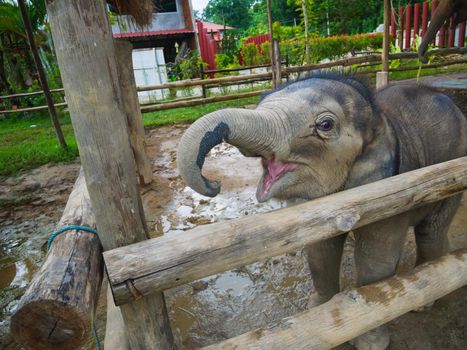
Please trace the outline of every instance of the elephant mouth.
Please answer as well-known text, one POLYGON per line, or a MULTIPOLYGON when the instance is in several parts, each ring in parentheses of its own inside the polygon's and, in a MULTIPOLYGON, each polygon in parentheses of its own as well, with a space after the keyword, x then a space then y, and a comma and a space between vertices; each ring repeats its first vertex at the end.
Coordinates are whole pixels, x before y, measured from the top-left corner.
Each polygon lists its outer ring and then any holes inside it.
POLYGON ((256 196, 259 202, 264 202, 272 197, 271 189, 274 184, 286 174, 296 169, 300 165, 296 163, 290 163, 286 162, 284 163, 277 161, 273 158, 274 159, 268 160, 262 157, 262 165, 264 169, 264 173, 259 183, 257 191, 256 196))

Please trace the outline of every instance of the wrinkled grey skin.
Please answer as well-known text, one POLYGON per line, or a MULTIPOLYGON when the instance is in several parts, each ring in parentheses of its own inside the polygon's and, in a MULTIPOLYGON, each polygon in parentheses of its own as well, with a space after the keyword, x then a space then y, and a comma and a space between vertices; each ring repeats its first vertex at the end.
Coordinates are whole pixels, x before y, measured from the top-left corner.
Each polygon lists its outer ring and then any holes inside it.
MULTIPOLYGON (((244 155, 262 157, 264 172, 256 194, 259 201, 265 201, 272 197, 313 199, 411 170, 467 155, 467 122, 461 111, 445 95, 417 85, 398 85, 385 88, 373 97, 365 86, 353 78, 328 75, 320 75, 294 83, 268 95, 258 105, 256 110, 226 109, 209 114, 194 123, 183 136, 180 143, 177 160, 180 173, 188 185, 201 194, 214 197, 220 190, 220 183, 203 178, 201 171, 205 156, 214 145, 225 141, 239 148, 244 155), (278 163, 283 171, 290 170, 276 176, 270 187, 264 185, 272 179, 267 167, 278 163)), ((448 251, 447 230, 461 197, 457 196, 360 228, 354 232, 356 239, 355 255, 358 285, 363 285, 383 279, 394 274, 399 260, 408 227, 415 226, 419 263, 437 258, 448 251)), ((309 263, 315 286, 323 303, 339 291, 339 270, 345 235, 306 247, 309 263)), ((385 328, 381 328, 361 336, 353 342, 358 349, 384 349, 390 341, 385 328)))
POLYGON ((444 23, 453 15, 453 24, 454 28, 458 24, 464 22, 467 18, 467 0, 441 0, 434 13, 426 32, 418 49, 418 54, 420 61, 427 64, 428 60, 425 56, 425 54, 429 45, 435 38, 436 34, 444 23))

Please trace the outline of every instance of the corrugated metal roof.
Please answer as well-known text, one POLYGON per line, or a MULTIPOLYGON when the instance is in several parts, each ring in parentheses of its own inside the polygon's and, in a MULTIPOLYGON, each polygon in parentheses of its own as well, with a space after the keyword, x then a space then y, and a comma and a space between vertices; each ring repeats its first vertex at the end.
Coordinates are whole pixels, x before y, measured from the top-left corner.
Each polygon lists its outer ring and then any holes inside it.
POLYGON ((141 37, 157 36, 168 35, 185 34, 194 33, 194 31, 193 30, 183 29, 173 29, 169 30, 149 31, 134 32, 120 33, 114 33, 113 36, 115 38, 120 38, 141 37))
POLYGON ((227 26, 222 25, 210 22, 201 21, 203 24, 204 28, 206 28, 208 32, 217 32, 221 31, 225 29, 234 29, 233 27, 227 26))

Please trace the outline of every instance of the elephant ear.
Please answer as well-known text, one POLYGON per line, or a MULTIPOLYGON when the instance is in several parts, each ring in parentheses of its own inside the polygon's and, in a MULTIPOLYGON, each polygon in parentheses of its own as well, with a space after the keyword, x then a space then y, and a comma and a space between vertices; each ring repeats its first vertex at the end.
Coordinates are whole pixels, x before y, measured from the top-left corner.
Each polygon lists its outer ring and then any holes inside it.
POLYGON ((385 119, 383 121, 383 132, 379 133, 369 144, 365 145, 362 153, 355 161, 350 172, 345 185, 345 189, 352 188, 383 179, 397 174, 399 161, 398 154, 398 143, 393 131, 385 119))

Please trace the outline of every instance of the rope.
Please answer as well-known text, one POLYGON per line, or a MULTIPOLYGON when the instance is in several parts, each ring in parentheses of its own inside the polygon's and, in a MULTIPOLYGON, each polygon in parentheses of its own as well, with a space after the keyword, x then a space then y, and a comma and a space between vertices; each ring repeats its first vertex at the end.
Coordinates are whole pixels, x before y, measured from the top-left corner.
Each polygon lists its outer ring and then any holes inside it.
POLYGON ((71 230, 90 232, 90 233, 97 234, 96 230, 90 227, 78 225, 68 225, 70 226, 65 226, 54 232, 49 236, 47 243, 47 250, 49 250, 51 246, 53 241, 58 235, 63 233, 67 231, 73 231, 71 230))
MULTIPOLYGON (((50 250, 52 244, 54 239, 59 235, 68 231, 83 231, 95 234, 97 235, 97 231, 91 227, 78 225, 67 225, 69 226, 65 226, 54 232, 50 235, 47 241, 47 251, 50 250)), ((96 323, 93 323, 92 328, 92 335, 95 345, 95 349, 97 350, 101 350, 101 346, 98 338, 97 331, 95 324, 96 323)))

